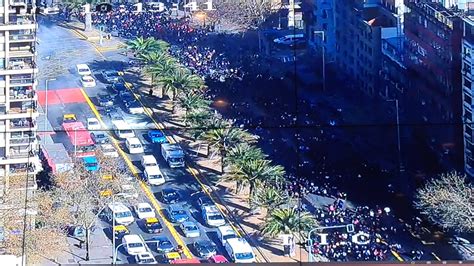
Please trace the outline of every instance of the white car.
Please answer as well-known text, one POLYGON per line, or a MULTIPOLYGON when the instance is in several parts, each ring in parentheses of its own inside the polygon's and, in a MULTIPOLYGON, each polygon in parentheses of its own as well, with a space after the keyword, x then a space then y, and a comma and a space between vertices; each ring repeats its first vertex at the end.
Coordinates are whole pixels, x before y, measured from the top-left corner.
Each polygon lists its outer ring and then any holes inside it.
POLYGON ((88 76, 92 75, 92 73, 90 69, 87 64, 77 64, 76 67, 77 73, 82 76, 88 76))
POLYGON ((196 237, 200 237, 200 229, 194 222, 188 221, 181 223, 180 227, 185 236, 185 237, 190 238, 196 237))
POLYGON ((101 128, 101 126, 98 120, 99 119, 93 118, 87 118, 87 129, 92 131, 95 130, 100 130, 101 128))
POLYGON ((135 212, 137 215, 137 216, 139 219, 152 218, 156 217, 156 214, 152 207, 149 203, 140 203, 135 206, 135 212))
POLYGON ((148 251, 145 244, 141 236, 133 234, 130 234, 128 235, 123 236, 122 241, 124 248, 128 254, 134 256, 132 255, 142 254, 148 251))
POLYGON ((117 151, 113 145, 109 143, 105 143, 107 144, 101 144, 100 147, 104 156, 108 157, 115 158, 119 157, 119 155, 117 151))
POLYGON ((91 76, 82 76, 81 78, 81 82, 82 86, 86 88, 90 87, 94 87, 96 86, 96 82, 94 78, 91 76))
POLYGON ((135 255, 135 262, 138 264, 157 264, 157 262, 153 255, 149 252, 144 252, 146 253, 142 253, 135 255))

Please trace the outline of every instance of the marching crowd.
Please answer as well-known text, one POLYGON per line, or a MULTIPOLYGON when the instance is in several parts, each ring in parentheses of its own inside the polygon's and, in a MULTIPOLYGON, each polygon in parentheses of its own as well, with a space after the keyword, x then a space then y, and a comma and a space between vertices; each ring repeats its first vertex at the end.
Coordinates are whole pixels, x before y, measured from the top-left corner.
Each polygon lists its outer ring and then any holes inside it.
MULTIPOLYGON (((400 225, 396 225, 392 222, 395 220, 388 207, 372 209, 366 206, 349 209, 345 204, 348 195, 340 191, 323 176, 318 184, 306 178, 290 175, 287 189, 291 195, 297 197, 303 197, 309 193, 334 198, 334 203, 324 208, 313 210, 314 214, 322 226, 330 226, 342 224, 353 224, 356 232, 362 232, 368 235, 368 244, 355 244, 351 239, 351 233, 335 231, 328 236, 328 245, 315 244, 309 248, 313 254, 319 254, 335 261, 357 260, 366 261, 373 261, 386 260, 390 255, 391 250, 401 251, 401 245, 390 241, 390 236, 397 233, 397 230, 404 230, 400 225)), ((193 27, 190 18, 175 19, 169 13, 147 12, 131 12, 132 6, 126 6, 105 14, 93 14, 93 25, 105 25, 109 31, 116 31, 118 35, 126 38, 141 37, 152 37, 164 40, 171 44, 170 53, 184 65, 202 77, 221 82, 231 79, 236 78, 241 80, 244 73, 236 62, 231 63, 223 53, 218 52, 210 45, 206 45, 206 37, 210 32, 210 28, 199 28, 193 27)), ((288 111, 277 119, 284 121, 289 125, 293 125, 296 118, 294 114, 288 111)), ((423 254, 421 250, 412 250, 413 259, 420 259, 423 254)), ((312 123, 309 117, 305 117, 305 123, 312 123)), ((300 150, 310 149, 303 146, 300 150)), ((252 121, 243 121, 245 125, 252 121)), ((321 129, 321 137, 325 135, 321 129)), ((280 106, 275 99, 276 106, 280 106)), ((256 123, 261 126, 261 121, 256 123)))
POLYGON ((224 82, 227 78, 236 77, 240 77, 242 74, 239 68, 231 66, 230 62, 222 53, 218 53, 213 49, 206 45, 206 37, 211 32, 211 28, 193 27, 191 19, 187 17, 178 19, 174 18, 172 14, 168 12, 153 12, 149 11, 141 12, 134 12, 134 6, 127 5, 107 13, 94 13, 92 18, 95 25, 104 25, 108 31, 115 32, 120 36, 128 38, 138 37, 142 37, 146 38, 151 37, 167 41, 172 47, 170 51, 173 56, 178 59, 180 63, 191 69, 195 73, 205 78, 216 79, 224 82))

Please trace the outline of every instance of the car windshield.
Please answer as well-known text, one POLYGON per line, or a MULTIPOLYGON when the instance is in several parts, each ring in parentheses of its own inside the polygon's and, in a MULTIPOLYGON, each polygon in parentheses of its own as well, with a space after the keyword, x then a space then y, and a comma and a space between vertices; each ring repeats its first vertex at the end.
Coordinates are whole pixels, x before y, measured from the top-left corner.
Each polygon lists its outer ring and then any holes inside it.
POLYGON ((235 258, 239 260, 251 259, 253 258, 253 254, 250 252, 245 252, 241 253, 235 253, 235 258))
POLYGON ((141 148, 141 145, 139 144, 132 144, 131 147, 134 148, 141 148))
POLYGON ((173 191, 165 191, 164 194, 165 197, 168 198, 174 198, 178 197, 178 196, 177 192, 173 191))
POLYGON ((155 163, 145 163, 145 167, 156 166, 158 165, 155 163))
POLYGON ((153 137, 160 137, 163 135, 159 132, 153 132, 149 134, 153 137))
POLYGON ((210 243, 204 242, 202 243, 200 243, 199 246, 202 252, 203 251, 210 252, 214 251, 215 247, 210 243))
POLYGON ((208 218, 210 220, 221 220, 223 219, 222 215, 218 214, 211 214, 213 215, 209 215, 208 218))
POLYGON ((155 263, 155 260, 152 258, 142 258, 140 261, 143 263, 155 263))
POLYGON ((160 242, 159 245, 161 248, 168 248, 173 247, 172 243, 171 242, 167 240, 164 240, 160 242))
POLYGON ((120 134, 130 134, 134 132, 131 130, 120 130, 120 134))
POLYGON ((97 139, 102 139, 106 138, 106 135, 104 134, 97 134, 95 135, 97 139))
POLYGON ((91 125, 98 125, 98 122, 93 120, 88 123, 91 125))
POLYGON ((139 208, 139 211, 142 212, 152 212, 152 209, 147 207, 145 208, 139 208))
POLYGON ((169 158, 169 161, 174 163, 183 162, 183 159, 181 158, 169 158))
POLYGON ((197 226, 191 225, 190 226, 186 226, 185 229, 188 231, 194 231, 198 230, 197 226))
POLYGON ((225 240, 230 239, 238 237, 237 236, 233 234, 231 234, 223 236, 224 241, 225 240))
POLYGON ((183 210, 176 210, 171 212, 173 213, 171 214, 176 215, 185 215, 185 211, 183 210))
POLYGON ((85 68, 79 68, 79 72, 89 72, 89 69, 85 68))
POLYGON ((128 246, 132 248, 138 248, 143 247, 143 244, 141 243, 129 243, 128 246))
POLYGON ((132 216, 132 214, 131 213, 127 211, 128 212, 115 212, 115 217, 118 218, 127 218, 132 216))
POLYGON ((76 150, 77 149, 82 152, 86 152, 93 151, 95 150, 95 146, 94 145, 91 145, 87 146, 76 146, 76 150))
POLYGON ((162 179, 161 175, 150 175, 149 178, 152 179, 162 179))

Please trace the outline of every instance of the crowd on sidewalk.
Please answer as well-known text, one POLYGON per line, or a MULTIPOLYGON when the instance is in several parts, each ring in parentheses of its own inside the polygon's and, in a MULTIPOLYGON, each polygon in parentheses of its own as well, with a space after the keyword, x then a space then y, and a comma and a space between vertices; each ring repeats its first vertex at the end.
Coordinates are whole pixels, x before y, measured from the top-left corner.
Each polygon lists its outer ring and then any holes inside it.
MULTIPOLYGON (((391 242, 390 238, 400 230, 406 230, 399 224, 395 224, 390 208, 377 206, 373 209, 366 206, 350 209, 345 206, 347 194, 340 191, 328 180, 317 183, 306 178, 289 175, 288 190, 291 196, 303 197, 309 193, 320 195, 334 199, 334 203, 324 208, 318 209, 313 213, 322 226, 330 226, 340 224, 354 224, 356 232, 362 232, 367 234, 369 239, 368 244, 359 245, 350 241, 351 233, 335 232, 328 237, 328 245, 322 245, 316 244, 308 249, 315 254, 319 254, 335 261, 357 260, 368 261, 386 260, 390 255, 391 250, 402 251, 403 247, 398 243, 391 242)), ((118 32, 120 36, 128 38, 139 37, 153 37, 167 41, 171 44, 171 54, 187 67, 202 77, 223 82, 229 79, 241 79, 244 74, 243 70, 228 60, 225 54, 219 53, 210 45, 206 45, 205 38, 211 32, 211 28, 197 28, 192 26, 192 21, 188 18, 177 19, 168 13, 146 12, 132 12, 132 5, 124 8, 117 8, 106 14, 93 14, 93 24, 106 25, 107 29, 118 32)), ((276 118, 282 120, 284 125, 295 125, 295 113, 287 112, 276 118)), ((422 251, 412 249, 413 259, 421 258, 422 251)), ((303 150, 308 148, 302 145, 303 150)))

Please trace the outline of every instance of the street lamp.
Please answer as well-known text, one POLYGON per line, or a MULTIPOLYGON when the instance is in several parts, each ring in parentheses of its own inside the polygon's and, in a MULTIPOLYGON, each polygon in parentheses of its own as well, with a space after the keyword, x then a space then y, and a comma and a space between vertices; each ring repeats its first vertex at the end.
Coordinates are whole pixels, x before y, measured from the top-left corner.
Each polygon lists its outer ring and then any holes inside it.
POLYGON ((347 232, 352 233, 354 230, 354 225, 352 224, 345 224, 343 225, 327 226, 323 227, 319 227, 315 228, 310 231, 309 231, 307 239, 308 239, 309 263, 314 261, 314 259, 312 251, 313 241, 311 237, 312 233, 318 230, 330 229, 345 228, 347 229, 347 232))
POLYGON ((398 157, 399 169, 399 173, 403 172, 404 170, 403 163, 402 165, 401 150, 401 146, 400 131, 399 112, 399 108, 398 99, 389 99, 386 101, 391 102, 395 102, 396 114, 397 133, 397 141, 398 157))
POLYGON ((46 79, 45 82, 45 106, 44 115, 45 113, 44 122, 44 134, 46 134, 46 131, 48 119, 48 85, 50 81, 55 81, 56 79, 57 78, 54 78, 50 79, 46 79))
POLYGON ((322 49, 322 63, 323 87, 324 92, 326 89, 326 78, 325 61, 325 43, 324 45, 325 39, 325 33, 324 31, 320 31, 316 30, 312 32, 314 33, 312 34, 320 34, 321 36, 322 41, 321 45, 322 49))

